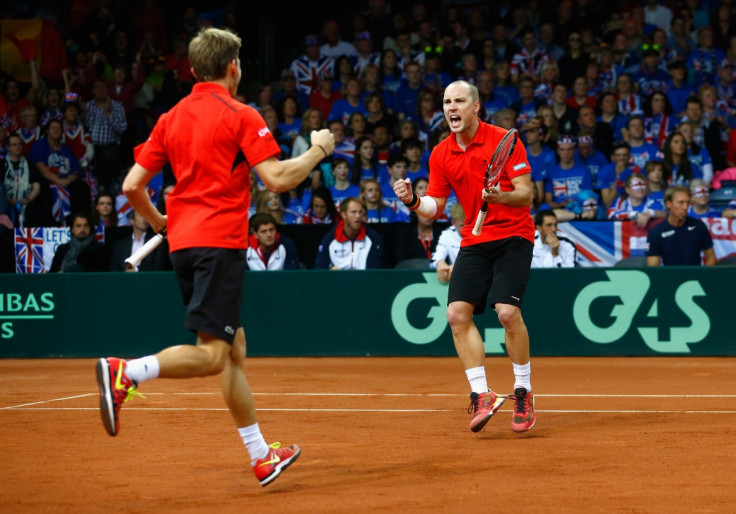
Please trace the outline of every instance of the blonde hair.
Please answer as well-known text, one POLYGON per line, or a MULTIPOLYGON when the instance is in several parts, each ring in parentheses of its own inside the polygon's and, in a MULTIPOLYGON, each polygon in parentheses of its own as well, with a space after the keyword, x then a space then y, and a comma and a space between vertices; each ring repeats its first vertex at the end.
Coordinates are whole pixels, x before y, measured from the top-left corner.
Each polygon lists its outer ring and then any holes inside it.
POLYGON ((450 211, 450 215, 453 220, 465 219, 465 214, 462 205, 459 203, 457 203, 452 206, 450 211))
POLYGON ((241 39, 232 32, 213 28, 208 28, 201 31, 189 44, 189 57, 191 65, 198 80, 203 81, 213 81, 226 77, 227 67, 230 62, 238 59, 241 43, 241 39))

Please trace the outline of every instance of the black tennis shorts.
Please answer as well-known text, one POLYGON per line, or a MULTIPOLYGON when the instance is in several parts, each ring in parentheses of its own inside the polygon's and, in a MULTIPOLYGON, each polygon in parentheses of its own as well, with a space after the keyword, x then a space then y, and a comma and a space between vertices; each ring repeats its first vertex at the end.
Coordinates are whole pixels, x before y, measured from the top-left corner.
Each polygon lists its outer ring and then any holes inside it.
POLYGON ((520 308, 528 280, 533 252, 533 243, 522 237, 515 236, 505 239, 461 247, 452 271, 448 294, 448 304, 458 300, 475 304, 474 315, 485 312, 486 298, 492 308, 497 303, 511 304, 520 308))
POLYGON ((241 327, 240 317, 243 292, 244 275, 246 268, 246 250, 202 247, 182 249, 171 253, 171 260, 178 280, 186 310, 185 328, 195 332, 203 332, 221 339, 232 345, 236 330, 241 327))

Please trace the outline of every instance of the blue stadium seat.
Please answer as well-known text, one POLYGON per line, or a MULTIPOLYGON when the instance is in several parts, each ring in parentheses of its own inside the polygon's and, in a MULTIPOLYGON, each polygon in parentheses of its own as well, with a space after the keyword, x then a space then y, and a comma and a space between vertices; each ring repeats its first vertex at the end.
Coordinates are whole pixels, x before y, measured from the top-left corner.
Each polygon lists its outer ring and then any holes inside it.
POLYGON ((713 190, 710 194, 709 205, 714 208, 721 209, 725 208, 732 200, 736 199, 736 184, 732 185, 725 185, 719 189, 713 190))

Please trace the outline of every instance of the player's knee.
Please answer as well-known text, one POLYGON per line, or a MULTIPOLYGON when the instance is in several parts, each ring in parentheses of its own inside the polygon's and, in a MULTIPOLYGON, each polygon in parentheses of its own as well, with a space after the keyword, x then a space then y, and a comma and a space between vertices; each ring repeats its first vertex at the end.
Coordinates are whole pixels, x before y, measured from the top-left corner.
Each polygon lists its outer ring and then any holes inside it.
POLYGON ((472 310, 468 313, 467 309, 461 307, 453 303, 448 306, 446 313, 448 322, 453 330, 458 330, 469 325, 472 321, 472 310))
POLYGON ((227 363, 228 357, 227 353, 224 354, 219 352, 212 352, 209 359, 208 364, 207 375, 217 375, 223 372, 227 363))
POLYGON ((521 320, 520 309, 514 306, 497 304, 496 308, 499 321, 506 330, 512 330, 521 320))
POLYGON ((206 356, 201 362, 201 375, 206 376, 217 375, 223 372, 229 358, 230 350, 230 345, 229 345, 223 341, 217 341, 201 346, 204 351, 206 356))

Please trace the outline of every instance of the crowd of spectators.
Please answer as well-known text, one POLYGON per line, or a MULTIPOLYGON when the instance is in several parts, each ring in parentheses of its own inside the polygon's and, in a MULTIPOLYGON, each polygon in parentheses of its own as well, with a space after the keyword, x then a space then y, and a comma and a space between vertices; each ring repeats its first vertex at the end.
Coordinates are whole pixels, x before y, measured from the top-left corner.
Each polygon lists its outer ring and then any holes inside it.
MULTIPOLYGON (((282 148, 282 159, 298 155, 310 148, 309 132, 326 127, 335 135, 336 149, 301 186, 280 196, 266 191, 253 174, 251 214, 268 214, 278 224, 329 224, 338 242, 347 230, 365 235, 363 225, 343 219, 344 212, 362 212, 362 224, 375 224, 406 223, 429 263, 440 233, 421 226, 394 195, 391 186, 398 178, 410 178, 419 190, 431 172, 427 165, 432 148, 450 134, 442 112, 442 91, 452 80, 464 79, 478 86, 482 120, 521 131, 536 187, 532 213, 553 211, 558 220, 635 220, 641 226, 666 215, 664 192, 668 186, 690 186, 693 200, 689 217, 735 216, 736 204, 707 202, 710 194, 736 177, 736 6, 712 0, 604 2, 582 0, 464 3, 461 9, 451 2, 407 4, 368 0, 367 9, 353 14, 331 12, 319 26, 306 26, 300 37, 302 52, 277 75, 243 87, 238 99, 259 111, 282 148)), ((22 83, 5 73, 0 76, 0 154, 5 212, 14 226, 66 226, 72 213, 87 212, 97 224, 113 226, 133 216, 119 187, 137 144, 144 141, 157 118, 189 92, 194 82, 187 59, 187 43, 203 25, 240 30, 235 9, 204 15, 193 7, 183 7, 179 18, 166 20, 156 1, 121 3, 99 0, 85 13, 61 19, 61 12, 36 12, 65 48, 54 69, 40 69, 34 51, 16 40, 31 82, 22 83)), ((166 168, 149 186, 154 202, 173 184, 173 175, 166 168)), ((456 201, 451 196, 442 219, 449 226, 456 201)), ((320 267, 336 266, 319 254, 320 267)), ((386 265, 372 254, 368 262, 386 265)))

